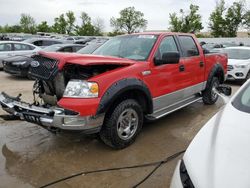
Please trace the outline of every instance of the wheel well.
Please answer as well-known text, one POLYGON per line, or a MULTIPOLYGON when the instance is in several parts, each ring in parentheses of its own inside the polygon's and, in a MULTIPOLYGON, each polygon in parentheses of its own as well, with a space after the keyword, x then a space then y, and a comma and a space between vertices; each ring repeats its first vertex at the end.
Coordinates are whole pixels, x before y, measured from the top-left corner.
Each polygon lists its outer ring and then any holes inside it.
POLYGON ((134 89, 132 90, 128 90, 122 93, 115 97, 114 101, 113 99, 111 106, 110 104, 107 110, 108 112, 110 109, 114 109, 115 107, 116 106, 123 101, 129 99, 133 99, 137 101, 142 108, 143 109, 143 113, 146 114, 151 113, 152 109, 151 110, 152 106, 148 100, 146 94, 142 91, 138 89, 134 89))
POLYGON ((220 69, 219 69, 215 72, 214 77, 216 77, 220 80, 219 81, 221 85, 224 81, 224 71, 220 69))

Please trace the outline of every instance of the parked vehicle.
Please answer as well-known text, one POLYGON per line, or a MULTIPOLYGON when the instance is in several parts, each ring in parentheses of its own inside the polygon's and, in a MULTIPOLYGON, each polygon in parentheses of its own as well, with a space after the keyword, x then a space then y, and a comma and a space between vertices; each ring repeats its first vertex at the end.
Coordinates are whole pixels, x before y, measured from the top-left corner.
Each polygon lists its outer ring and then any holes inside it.
POLYGON ((38 47, 31 44, 26 43, 22 42, 10 41, 0 41, 0 67, 2 70, 3 66, 3 60, 9 57, 17 55, 24 55, 28 54, 35 53, 40 50, 42 49, 38 47))
MULTIPOLYGON (((28 73, 30 64, 31 63, 33 59, 31 58, 32 54, 27 55, 23 56, 16 56, 9 58, 5 59, 3 62, 3 67, 4 71, 15 76, 28 77, 29 77, 28 73)), ((66 52, 71 53, 76 52, 80 49, 84 47, 83 45, 73 44, 55 44, 42 49, 42 51, 51 52, 66 52)))
POLYGON ((224 52, 228 54, 228 57, 227 80, 236 80, 245 81, 250 78, 250 47, 230 47, 224 49, 224 52))
POLYGON ((76 44, 82 44, 83 45, 95 39, 95 37, 88 37, 84 39, 80 39, 73 42, 76 44))
POLYGON ((100 42, 91 42, 86 44, 86 46, 78 51, 77 52, 77 53, 84 54, 91 54, 98 48, 106 42, 107 41, 104 41, 100 42))
POLYGON ((34 94, 39 101, 34 101, 34 105, 30 105, 21 101, 20 97, 10 97, 3 92, 0 96, 0 103, 5 111, 18 116, 27 121, 36 123, 50 130, 56 129, 81 131, 87 134, 98 133, 103 142, 116 149, 124 148, 133 143, 141 130, 144 119, 155 120, 197 101, 202 100, 206 104, 214 104, 219 96, 214 92, 214 88, 224 82, 227 65, 227 56, 223 54, 212 54, 204 55, 203 51, 194 35, 174 33, 138 33, 130 35, 119 36, 111 39, 98 48, 92 55, 49 53, 42 52, 38 55, 33 57, 29 74, 37 79, 34 85, 34 94), (42 100, 42 104, 38 103, 42 100))
POLYGON ((224 48, 222 44, 212 43, 206 43, 202 45, 202 48, 205 49, 210 50, 208 51, 220 48, 224 48))
POLYGON ((31 39, 24 40, 24 42, 32 44, 39 47, 44 48, 51 45, 58 44, 69 43, 69 41, 59 40, 61 39, 45 38, 29 38, 31 39))
POLYGON ((172 179, 171 188, 197 187, 202 188, 226 188, 233 187, 248 188, 250 184, 249 176, 250 172, 248 165, 250 165, 250 154, 248 147, 250 140, 249 134, 250 130, 249 121, 250 123, 250 80, 248 80, 219 112, 215 116, 211 118, 195 137, 184 154, 183 159, 179 161, 172 179))
POLYGON ((43 51, 48 52, 67 52, 71 53, 76 52, 83 48, 84 47, 85 47, 84 45, 76 44, 54 44, 56 45, 52 45, 47 47, 43 49, 43 51))

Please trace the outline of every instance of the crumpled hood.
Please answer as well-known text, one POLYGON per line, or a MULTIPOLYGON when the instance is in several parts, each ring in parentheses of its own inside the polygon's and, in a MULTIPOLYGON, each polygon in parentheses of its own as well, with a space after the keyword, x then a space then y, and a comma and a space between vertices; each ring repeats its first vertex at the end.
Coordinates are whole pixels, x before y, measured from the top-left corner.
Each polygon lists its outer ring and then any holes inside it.
POLYGON ((129 59, 112 57, 107 56, 93 55, 85 55, 74 53, 68 53, 48 52, 39 52, 40 54, 49 58, 56 59, 60 61, 59 66, 58 64, 59 69, 62 69, 66 63, 69 63, 83 65, 101 65, 105 64, 122 65, 126 66, 127 65, 131 65, 136 63, 137 62, 129 59))
POLYGON ((246 188, 250 188, 250 181, 249 177, 250 173, 250 151, 249 147, 250 139, 250 114, 236 110, 229 102, 225 108, 218 113, 204 126, 191 143, 185 154, 183 159, 190 177, 195 187, 204 188, 236 188, 234 187, 246 188))
POLYGON ((228 65, 246 65, 250 64, 250 60, 244 60, 232 59, 228 59, 228 65))

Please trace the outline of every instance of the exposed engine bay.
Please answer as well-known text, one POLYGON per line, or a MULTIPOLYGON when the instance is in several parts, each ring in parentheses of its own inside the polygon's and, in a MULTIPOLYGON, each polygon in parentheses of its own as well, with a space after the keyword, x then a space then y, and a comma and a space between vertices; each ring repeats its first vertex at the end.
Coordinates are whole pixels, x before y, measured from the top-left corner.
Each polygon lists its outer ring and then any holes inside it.
POLYGON ((75 79, 82 80, 86 80, 90 78, 111 70, 121 67, 121 65, 106 64, 100 65, 83 66, 83 65, 72 64, 68 63, 64 67, 62 71, 57 71, 57 72, 51 79, 47 80, 41 78, 37 78, 33 74, 33 76, 36 80, 33 87, 34 103, 34 104, 39 105, 52 106, 56 105, 57 101, 61 99, 63 97, 64 91, 66 87, 68 82, 75 79))

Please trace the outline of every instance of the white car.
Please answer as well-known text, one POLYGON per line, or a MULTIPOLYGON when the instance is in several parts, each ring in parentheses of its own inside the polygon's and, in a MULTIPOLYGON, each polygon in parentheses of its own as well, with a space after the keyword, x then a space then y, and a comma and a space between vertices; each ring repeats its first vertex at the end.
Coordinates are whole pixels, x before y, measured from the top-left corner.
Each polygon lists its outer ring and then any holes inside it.
POLYGON ((242 47, 229 47, 224 49, 223 52, 227 53, 228 54, 227 79, 228 80, 240 80, 244 81, 250 78, 250 47, 244 47, 240 46, 242 47))
POLYGON ((174 173, 171 184, 171 188, 231 188, 250 188, 250 134, 250 80, 248 80, 219 112, 212 118, 211 118, 195 137, 184 154, 183 159, 179 161, 174 173))
POLYGON ((32 44, 20 42, 10 41, 0 41, 0 68, 3 68, 3 64, 2 61, 7 58, 12 56, 19 55, 25 55, 29 54, 36 53, 36 52, 41 50, 42 49, 32 44))

